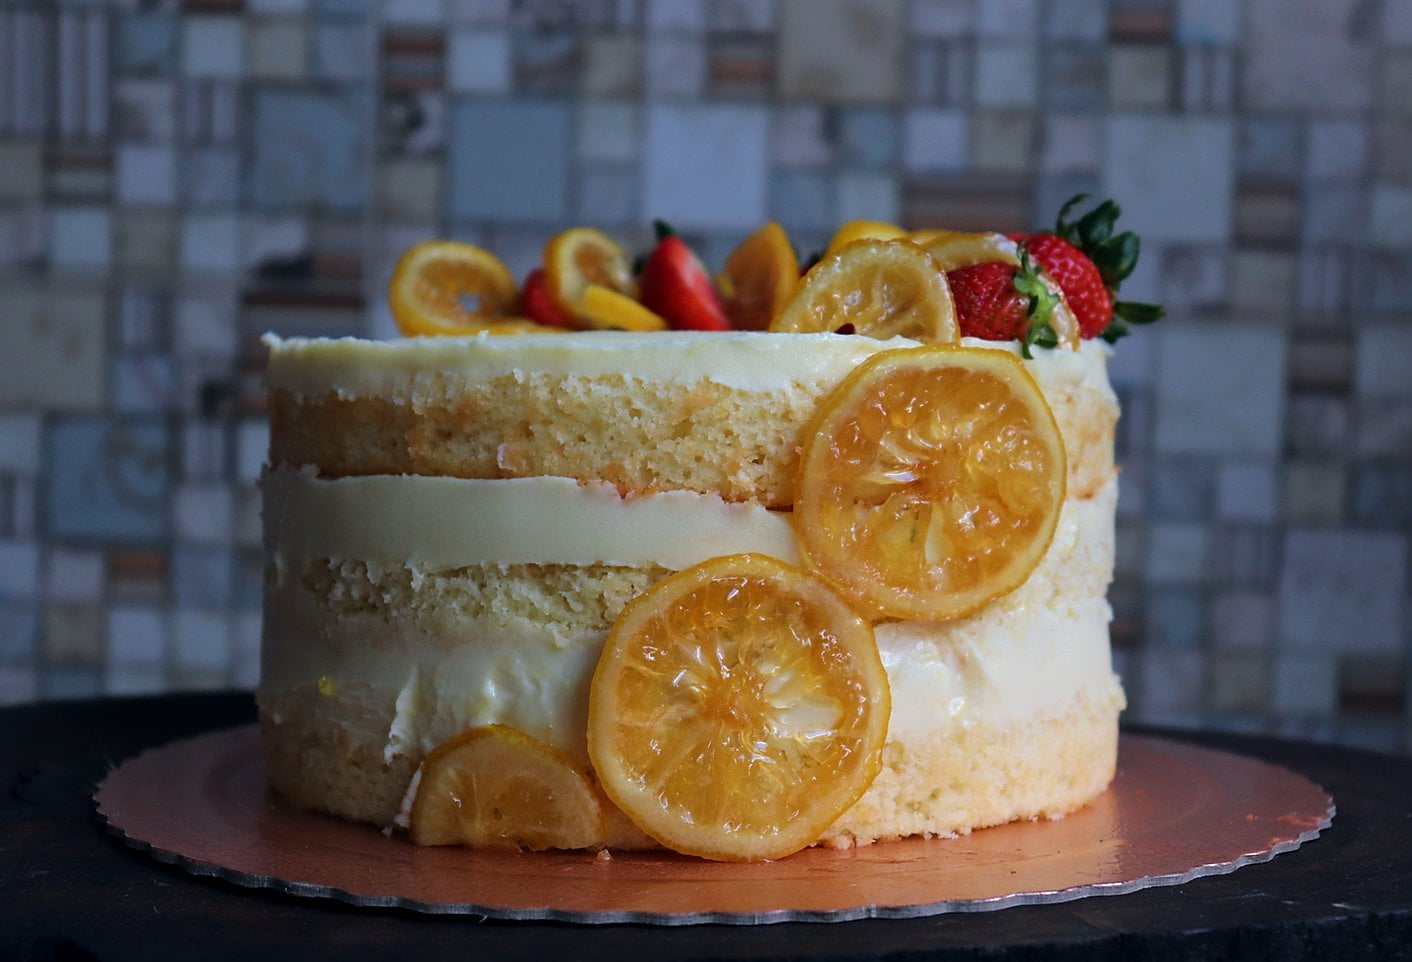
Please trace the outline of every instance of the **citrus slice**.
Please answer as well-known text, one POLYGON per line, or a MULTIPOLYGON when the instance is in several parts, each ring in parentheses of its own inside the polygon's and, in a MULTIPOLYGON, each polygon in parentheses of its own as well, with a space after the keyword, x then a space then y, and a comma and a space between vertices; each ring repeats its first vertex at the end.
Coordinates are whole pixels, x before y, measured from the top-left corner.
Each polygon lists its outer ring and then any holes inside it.
POLYGON ((725 295, 725 304, 732 327, 739 330, 766 330, 792 294, 799 281, 799 266, 796 254, 783 228, 772 220, 747 237, 727 258, 718 283, 725 295))
POLYGON ((954 302, 944 274, 924 250, 907 240, 864 240, 854 241, 812 267, 770 327, 771 331, 800 332, 848 331, 881 339, 902 336, 930 342, 955 343, 959 337, 954 302))
POLYGON ((579 300, 579 316, 591 327, 595 329, 636 331, 640 332, 666 330, 668 326, 665 319, 625 294, 597 284, 588 284, 579 300))
POLYGON ((468 845, 476 847, 520 848, 529 850, 568 849, 602 846, 604 839, 601 803, 587 775, 558 750, 513 727, 494 724, 467 730, 434 749, 424 760, 409 817, 409 836, 418 845, 468 845))
POLYGON ((835 253, 854 241, 866 239, 885 240, 907 238, 909 234, 896 224, 873 220, 851 220, 839 227, 830 240, 825 250, 825 256, 835 253))
POLYGON ((859 366, 824 400, 807 431, 795 486, 793 521, 808 565, 835 583, 863 612, 880 616, 940 621, 964 615, 1020 585, 1040 561, 1052 539, 1065 493, 1065 452, 1055 419, 1039 388, 1018 357, 1004 350, 933 345, 881 352, 859 366))
POLYGON ((890 691, 871 627, 822 579, 762 554, 721 556, 667 577, 627 606, 613 626, 593 679, 589 707, 589 753, 602 788, 639 828, 668 848, 710 859, 736 861, 781 858, 812 843, 867 790, 880 769, 890 709, 890 691))
POLYGON ((631 264, 619 244, 602 231, 587 227, 575 227, 561 232, 548 242, 543 254, 546 289, 560 309, 576 317, 583 317, 580 302, 588 285, 597 285, 625 294, 633 294, 633 284, 631 264))
POLYGON ((390 306, 400 331, 407 336, 472 334, 485 329, 511 312, 516 300, 517 287, 509 271, 495 255, 479 247, 461 242, 441 240, 421 243, 410 248, 397 262, 389 288, 390 306))
MULTIPOLYGON (((1016 242, 1002 234, 990 232, 967 232, 932 229, 911 232, 910 239, 928 252, 945 272, 984 263, 999 262, 1020 266, 1020 250, 1016 242)), ((1036 265, 1041 280, 1057 301, 1050 315, 1050 325, 1054 330, 1060 347, 1077 350, 1080 339, 1080 326, 1060 288, 1040 266, 1036 265)))

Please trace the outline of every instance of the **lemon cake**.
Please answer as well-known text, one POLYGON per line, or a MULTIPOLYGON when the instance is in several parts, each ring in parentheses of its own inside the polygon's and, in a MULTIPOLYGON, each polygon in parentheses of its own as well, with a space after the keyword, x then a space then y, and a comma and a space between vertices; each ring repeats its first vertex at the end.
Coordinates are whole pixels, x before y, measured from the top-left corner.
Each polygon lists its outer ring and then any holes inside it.
MULTIPOLYGON (((606 639, 625 609, 669 576, 714 558, 747 554, 803 565, 794 491, 806 434, 821 404, 873 356, 916 344, 847 334, 675 331, 645 334, 595 332, 407 339, 394 341, 268 339, 271 437, 263 488, 267 570, 259 709, 272 785, 297 806, 389 827, 404 814, 424 758, 468 729, 497 724, 525 733, 595 778, 587 733, 591 688, 606 639)), ((1112 452, 1118 407, 1106 375, 1107 345, 1087 339, 1073 349, 1040 350, 1022 364, 1053 413, 1067 458, 1053 539, 1019 586, 959 617, 938 619, 866 613, 885 672, 891 701, 875 778, 814 841, 840 847, 908 836, 960 833, 1017 819, 1061 816, 1090 802, 1113 778, 1122 690, 1112 668, 1108 629, 1117 482, 1112 452)), ((605 799, 601 845, 631 848, 658 844, 605 799)), ((1020 355, 1018 343, 966 338, 964 346, 1020 355)))

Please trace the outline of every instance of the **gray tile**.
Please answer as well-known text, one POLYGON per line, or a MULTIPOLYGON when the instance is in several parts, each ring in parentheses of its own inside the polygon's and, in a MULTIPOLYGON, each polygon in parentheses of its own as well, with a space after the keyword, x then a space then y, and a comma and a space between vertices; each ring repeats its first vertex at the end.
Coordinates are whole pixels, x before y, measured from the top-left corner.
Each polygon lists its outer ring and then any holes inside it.
POLYGON ((175 73, 177 64, 177 19, 170 14, 134 11, 115 18, 114 68, 122 73, 135 76, 170 76, 175 73))
POLYGON ((1234 134, 1230 121, 1207 118, 1175 118, 1132 113, 1110 114, 1104 160, 1106 196, 1119 198, 1125 214, 1124 227, 1150 240, 1221 242, 1229 240, 1233 223, 1232 206, 1234 134))
POLYGON ((1158 338, 1156 449, 1166 453, 1237 455, 1277 455, 1281 448, 1286 346, 1283 332, 1273 328, 1251 325, 1190 323, 1184 326, 1174 325, 1142 334, 1158 338))
POLYGON ((880 108, 854 108, 842 110, 839 116, 839 163, 844 166, 875 170, 889 169, 896 161, 900 148, 900 125, 895 112, 880 108))
POLYGON ((783 171, 771 177, 770 218, 779 221, 789 233, 813 230, 829 230, 838 223, 835 208, 834 179, 827 174, 813 171, 783 171))
POLYGON ((1357 0, 1332 0, 1311 4, 1291 4, 1283 0, 1250 0, 1246 6, 1248 22, 1262 27, 1247 34, 1242 89, 1243 101, 1255 109, 1355 111, 1372 106, 1374 92, 1372 26, 1361 21, 1371 8, 1357 0))
POLYGON ((119 543, 144 545, 160 543, 168 533, 167 495, 169 490, 170 440, 166 424, 154 419, 136 419, 112 422, 96 417, 70 417, 51 423, 47 436, 46 458, 50 469, 44 492, 46 534, 58 541, 77 544, 119 543))
POLYGON ((1412 527, 1412 464, 1355 463, 1351 472, 1349 500, 1350 521, 1372 527, 1389 528, 1400 525, 1412 527))
POLYGON ((1269 661, 1262 655, 1241 654, 1217 656, 1210 665, 1210 679, 1209 704, 1213 710, 1221 712, 1262 713, 1268 709, 1271 682, 1269 661))
POLYGON ((1196 523, 1169 523, 1154 523, 1149 529, 1145 575, 1150 585, 1195 585, 1208 581, 1210 574, 1211 536, 1206 526, 1196 523))
POLYGON ((364 150, 369 103, 366 93, 355 88, 329 90, 262 88, 255 90, 253 115, 255 147, 246 196, 258 208, 266 211, 317 208, 344 214, 362 211, 369 192, 364 150))
POLYGON ((1298 120, 1288 117, 1257 115, 1241 119, 1237 129, 1237 147, 1236 160, 1238 172, 1245 177, 1266 180, 1270 179, 1291 180, 1297 179, 1303 171, 1304 145, 1304 127, 1298 120))
POLYGON ((626 226, 640 222, 641 217, 638 205, 640 176, 635 165, 621 164, 617 165, 597 165, 581 169, 577 176, 577 219, 584 223, 610 227, 626 226))
POLYGON ((1408 462, 1408 452, 1412 452, 1412 398, 1381 398, 1360 399, 1356 406, 1354 450, 1359 456, 1408 462))
POLYGON ((39 651, 39 627, 38 606, 32 601, 13 600, 0 593, 0 667, 32 666, 37 659, 39 651))
POLYGON ((1355 384, 1359 396, 1408 398, 1412 396, 1412 375, 1409 371, 1409 364, 1412 360, 1412 324, 1366 325, 1359 330, 1357 342, 1355 384))
POLYGON ((1161 647, 1194 650, 1200 649, 1208 633, 1206 605, 1204 594, 1199 589, 1166 587, 1152 590, 1146 606, 1146 627, 1145 644, 1161 647))
POLYGON ((1212 462, 1199 459, 1159 458, 1153 464, 1149 482, 1150 486, 1149 510, 1153 519, 1161 521, 1200 521, 1210 516, 1215 500, 1215 480, 1212 462))
POLYGON ((778 0, 777 90, 784 100, 811 100, 845 104, 892 103, 901 95, 905 20, 902 0, 778 0))
POLYGON ((1241 523, 1228 523, 1215 527, 1211 544, 1209 581, 1213 584, 1218 584, 1235 589, 1271 590, 1279 580, 1281 572, 1281 529, 1273 524, 1241 523))
POLYGON ((1220 590, 1212 596, 1210 613, 1212 642, 1217 650, 1251 652, 1270 650, 1274 646, 1278 616, 1275 599, 1270 593, 1236 590, 1220 590))
POLYGON ((178 545, 172 552, 171 595, 178 605, 189 608, 219 609, 231 605, 234 597, 235 563, 231 551, 224 547, 205 547, 178 545))
POLYGON ((41 694, 45 699, 60 700, 74 700, 92 698, 102 693, 102 683, 99 669, 95 668, 50 667, 44 669, 41 680, 41 694))
POLYGON ((1280 503, 1277 464, 1273 460, 1262 461, 1233 460, 1220 463, 1216 479, 1216 517, 1227 520, 1269 522, 1278 520, 1280 503))
POLYGON ((1273 708, 1278 713, 1295 717, 1327 717, 1336 714, 1337 694, 1335 660, 1331 654, 1314 651, 1281 651, 1276 654, 1273 675, 1273 708))
POLYGON ((1331 396, 1291 396, 1286 421, 1287 447, 1291 455, 1307 457, 1339 456, 1350 451, 1353 420, 1349 402, 1346 398, 1331 396))
POLYGON ((451 110, 449 169, 451 212, 456 218, 522 220, 560 222, 568 217, 568 170, 573 120, 568 104, 536 101, 488 101, 456 104, 451 110))
POLYGON ((746 105, 678 105, 660 104, 647 107, 643 209, 650 214, 691 229, 754 229, 765 219, 768 130, 769 115, 766 108, 746 105))
POLYGON ((1285 537, 1283 570, 1280 581, 1281 637, 1283 646, 1308 651, 1392 651, 1403 647, 1403 593, 1407 576, 1407 538, 1401 534, 1318 528, 1292 528, 1285 537))

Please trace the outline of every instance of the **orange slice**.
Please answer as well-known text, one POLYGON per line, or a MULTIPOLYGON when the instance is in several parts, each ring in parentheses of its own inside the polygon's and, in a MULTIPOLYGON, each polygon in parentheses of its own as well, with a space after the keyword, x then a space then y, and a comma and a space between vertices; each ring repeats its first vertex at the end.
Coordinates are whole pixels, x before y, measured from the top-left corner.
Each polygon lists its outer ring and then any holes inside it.
POLYGON ((959 338, 954 302, 944 274, 924 250, 907 240, 864 240, 853 242, 813 266, 771 326, 770 331, 797 332, 837 331, 851 324, 853 332, 882 339, 903 336, 930 342, 955 343, 959 338))
POLYGON ((1052 539, 1065 493, 1065 452, 1052 411, 1019 358, 1005 350, 934 345, 878 353, 854 370, 824 401, 807 431, 795 485, 794 524, 808 564, 840 587, 861 611, 880 616, 940 621, 964 615, 1020 585, 1040 561, 1052 539))
POLYGON ((783 228, 772 220, 747 237, 727 259, 717 283, 725 295, 725 305, 733 328, 740 330, 766 330, 789 298, 799 282, 799 266, 796 254, 783 228))
POLYGON ((513 727, 496 724, 469 729, 433 750, 423 762, 409 820, 410 839, 418 845, 454 845, 542 850, 596 847, 605 843, 601 803, 587 775, 559 751, 513 727))
POLYGON ((825 256, 835 253, 854 241, 866 239, 885 240, 907 238, 909 234, 899 226, 886 222, 871 220, 854 220, 845 223, 834 233, 825 250, 825 256))
POLYGON ((407 336, 472 334, 487 329, 511 312, 517 298, 517 289, 513 278, 503 263, 489 251, 466 243, 442 240, 421 243, 408 250, 397 262, 389 288, 390 306, 400 331, 407 336))
POLYGON ((589 753, 602 788, 639 828, 668 848, 710 859, 738 861, 780 858, 811 844, 866 791, 879 771, 890 711, 890 691, 871 628, 821 579, 762 554, 718 557, 668 577, 628 605, 611 630, 592 682, 589 709, 589 753))
MULTIPOLYGON (((911 232, 910 238, 930 254, 943 270, 948 271, 983 263, 1001 262, 1020 267, 1020 249, 1014 241, 1002 234, 991 232, 967 232, 933 229, 911 232)), ((1077 350, 1080 339, 1080 326, 1060 288, 1037 263, 1037 271, 1045 285, 1057 301, 1049 320, 1056 334, 1059 347, 1077 350)))
POLYGON ((546 287, 550 295, 563 311, 584 320, 580 302, 589 285, 596 285, 631 296, 634 288, 631 265, 620 245, 602 231, 587 227, 576 227, 561 232, 548 242, 543 254, 546 287))
POLYGON ((597 284, 588 284, 579 300, 579 315, 593 329, 636 331, 653 331, 666 330, 668 326, 664 319, 629 296, 597 284))

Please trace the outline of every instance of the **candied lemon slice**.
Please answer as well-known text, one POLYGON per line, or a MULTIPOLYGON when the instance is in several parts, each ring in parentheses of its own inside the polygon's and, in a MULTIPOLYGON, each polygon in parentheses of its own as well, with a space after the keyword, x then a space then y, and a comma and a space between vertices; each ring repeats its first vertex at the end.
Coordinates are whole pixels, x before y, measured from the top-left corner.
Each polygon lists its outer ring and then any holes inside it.
POLYGON ((602 788, 639 828, 670 849, 711 859, 737 861, 779 858, 811 844, 866 791, 879 771, 890 711, 890 692, 871 626, 819 577, 761 554, 718 557, 668 577, 628 605, 612 627, 592 682, 589 709, 589 753, 602 788))
POLYGON ((888 617, 943 620, 964 615, 1021 584, 1040 561, 1052 539, 1065 493, 1066 454, 1054 417, 1039 388, 1018 357, 1004 350, 933 345, 878 353, 854 370, 822 403, 807 431, 796 481, 793 520, 807 564, 839 586, 863 612, 888 617))
POLYGON ((885 240, 907 238, 909 233, 892 223, 873 220, 852 220, 839 227, 830 240, 825 250, 825 256, 835 253, 854 241, 866 239, 885 240))
POLYGON ((601 802, 587 775, 561 752, 515 728, 496 724, 469 729, 433 750, 424 760, 409 817, 409 836, 419 845, 464 845, 535 850, 601 847, 605 836, 601 802))
MULTIPOLYGON (((1020 249, 1016 242, 1002 234, 991 232, 966 232, 937 229, 926 229, 910 233, 911 240, 928 252, 943 270, 950 271, 983 263, 999 262, 1020 266, 1020 249)), ((1057 301, 1051 313, 1050 324, 1054 330, 1060 347, 1077 350, 1081 333, 1078 321, 1057 283, 1036 263, 1036 268, 1044 284, 1057 301)))
POLYGON ((770 327, 771 331, 796 332, 848 331, 881 339, 902 336, 930 342, 955 343, 959 337, 954 302, 945 275, 924 250, 907 240, 864 240, 854 241, 813 266, 770 327))
POLYGON ((511 312, 517 296, 517 288, 509 271, 495 255, 479 247, 461 242, 441 240, 421 243, 409 249, 397 262, 389 288, 390 306, 400 331, 407 335, 456 335, 473 334, 497 325, 511 312))
POLYGON ((717 283, 725 295, 725 305, 732 327, 738 330, 766 330, 799 284, 799 266, 797 257, 785 231, 777 222, 770 221, 747 237, 728 257, 717 283))
POLYGON ((640 332, 666 330, 668 325, 662 317, 628 296, 597 284, 590 284, 585 289, 579 303, 579 312, 590 327, 597 329, 632 331, 640 332))
POLYGON ((635 293, 631 265, 620 245, 601 230, 587 227, 575 227, 561 232, 548 242, 543 254, 546 289, 560 309, 586 322, 580 302, 587 288, 593 284, 630 296, 635 293))

